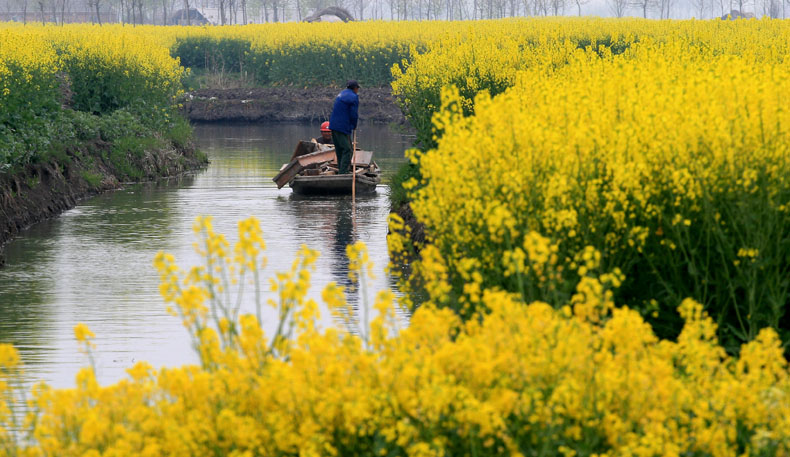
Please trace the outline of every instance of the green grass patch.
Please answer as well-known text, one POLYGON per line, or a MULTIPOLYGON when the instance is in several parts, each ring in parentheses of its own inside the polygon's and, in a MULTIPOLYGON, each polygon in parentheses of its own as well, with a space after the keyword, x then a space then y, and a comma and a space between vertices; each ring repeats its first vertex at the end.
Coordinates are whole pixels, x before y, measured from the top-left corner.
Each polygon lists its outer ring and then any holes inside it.
POLYGON ((200 89, 230 89, 260 87, 260 85, 255 79, 254 75, 245 70, 241 72, 222 69, 215 69, 211 70, 199 68, 191 68, 187 75, 183 79, 183 83, 186 90, 190 91, 200 89))
POLYGON ((101 174, 85 171, 81 173, 81 177, 93 188, 98 188, 103 180, 103 178, 101 174))
POLYGON ((400 167, 390 181, 390 198, 392 208, 398 208, 410 201, 409 192, 404 187, 404 183, 413 178, 419 181, 421 176, 418 166, 409 162, 407 162, 400 167))
POLYGON ((126 136, 115 140, 109 152, 109 160, 111 165, 124 177, 134 180, 142 180, 145 176, 145 172, 141 167, 142 160, 146 152, 164 147, 165 144, 163 140, 150 136, 146 137, 126 136))
POLYGON ((183 148, 189 144, 193 135, 193 128, 185 118, 178 116, 177 117, 164 132, 164 137, 178 147, 183 148))

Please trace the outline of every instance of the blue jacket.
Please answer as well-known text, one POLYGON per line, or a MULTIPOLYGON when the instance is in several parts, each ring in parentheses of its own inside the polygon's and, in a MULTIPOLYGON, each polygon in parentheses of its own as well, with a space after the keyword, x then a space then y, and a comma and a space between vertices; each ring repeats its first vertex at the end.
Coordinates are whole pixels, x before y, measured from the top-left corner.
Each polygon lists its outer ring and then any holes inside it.
POLYGON ((330 119, 330 130, 336 131, 350 135, 352 131, 357 128, 359 99, 358 95, 351 89, 346 89, 339 93, 334 102, 333 110, 330 119))

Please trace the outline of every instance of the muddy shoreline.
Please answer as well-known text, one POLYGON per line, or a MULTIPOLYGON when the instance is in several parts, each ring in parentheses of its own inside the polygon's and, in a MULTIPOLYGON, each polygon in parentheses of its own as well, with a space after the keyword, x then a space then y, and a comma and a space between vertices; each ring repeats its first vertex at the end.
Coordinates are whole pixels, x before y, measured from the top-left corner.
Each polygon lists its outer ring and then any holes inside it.
POLYGON ((11 175, 0 175, 0 267, 4 264, 3 248, 5 244, 25 229, 36 223, 52 218, 73 207, 81 200, 104 192, 121 189, 126 182, 145 182, 178 175, 207 166, 205 156, 199 153, 192 144, 147 152, 138 157, 130 157, 129 162, 139 173, 138 177, 127 177, 124 169, 109 159, 107 153, 112 146, 108 143, 97 141, 70 151, 63 159, 29 166, 22 172, 11 175))
MULTIPOLYGON (((334 99, 341 89, 334 87, 311 88, 279 87, 261 87, 257 88, 213 89, 200 89, 185 94, 182 104, 182 112, 191 122, 321 122, 329 119, 334 99)), ((360 121, 372 123, 389 123, 402 124, 406 121, 402 112, 396 104, 389 87, 360 88, 360 121)))

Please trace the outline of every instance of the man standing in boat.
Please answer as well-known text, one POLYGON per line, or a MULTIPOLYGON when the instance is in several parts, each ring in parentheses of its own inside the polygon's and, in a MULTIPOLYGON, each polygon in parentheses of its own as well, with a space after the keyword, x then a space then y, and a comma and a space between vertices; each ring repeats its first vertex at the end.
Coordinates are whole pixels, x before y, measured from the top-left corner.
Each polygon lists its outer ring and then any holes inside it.
POLYGON ((334 102, 333 110, 330 119, 330 128, 338 162, 339 174, 350 173, 350 166, 353 152, 352 147, 351 135, 353 130, 357 128, 359 99, 358 92, 360 87, 356 80, 352 80, 347 82, 347 88, 338 94, 334 102))

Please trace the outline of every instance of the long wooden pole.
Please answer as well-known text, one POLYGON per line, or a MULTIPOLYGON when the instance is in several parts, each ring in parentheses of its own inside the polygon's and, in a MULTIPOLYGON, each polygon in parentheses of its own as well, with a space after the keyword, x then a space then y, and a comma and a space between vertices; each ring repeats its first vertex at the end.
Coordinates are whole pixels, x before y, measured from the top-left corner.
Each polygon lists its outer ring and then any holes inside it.
POLYGON ((353 139, 352 150, 353 148, 352 157, 352 163, 351 167, 352 175, 352 230, 355 235, 356 233, 356 216, 355 193, 356 171, 355 167, 356 139, 356 131, 355 129, 353 135, 353 139))
POLYGON ((352 162, 351 166, 352 180, 352 205, 355 205, 355 190, 356 174, 355 161, 356 143, 357 145, 356 138, 356 131, 355 129, 353 134, 352 155, 352 162))

